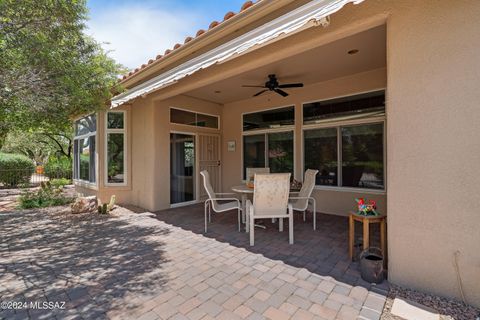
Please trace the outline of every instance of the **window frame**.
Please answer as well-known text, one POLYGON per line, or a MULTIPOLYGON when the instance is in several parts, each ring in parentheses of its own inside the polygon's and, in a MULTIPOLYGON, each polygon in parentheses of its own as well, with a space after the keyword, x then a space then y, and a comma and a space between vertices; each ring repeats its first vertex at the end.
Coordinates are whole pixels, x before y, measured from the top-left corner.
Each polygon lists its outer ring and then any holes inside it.
POLYGON ((106 111, 104 115, 104 129, 105 131, 104 138, 104 185, 110 187, 120 187, 129 185, 128 184, 128 147, 127 139, 128 141, 127 131, 128 133, 127 124, 127 110, 116 110, 114 111, 106 111), (108 182, 108 134, 112 133, 123 134, 123 138, 124 158, 123 160, 124 164, 124 181, 120 183, 112 182, 108 182), (108 113, 123 113, 123 129, 114 128, 108 129, 108 113))
POLYGON ((170 106, 169 109, 169 123, 172 125, 176 125, 189 127, 196 128, 200 128, 219 131, 221 127, 221 124, 220 119, 221 121, 220 115, 218 115, 202 112, 194 111, 189 109, 178 107, 170 106), (195 122, 197 122, 197 114, 199 114, 213 117, 217 118, 217 128, 199 126, 197 125, 192 125, 173 122, 172 123, 171 114, 171 110, 173 109, 188 112, 195 114, 195 122))
MULTIPOLYGON (((98 171, 98 123, 99 125, 98 113, 93 113, 82 116, 73 119, 74 130, 73 137, 73 157, 72 161, 73 167, 72 166, 73 176, 72 180, 75 185, 81 186, 89 188, 98 189, 98 176, 99 178, 98 171), (83 140, 92 136, 96 137, 95 138, 95 152, 94 156, 95 162, 95 182, 92 182, 75 177, 75 170, 77 162, 75 151, 75 141, 83 140), (82 135, 76 135, 76 122, 82 119, 95 114, 95 126, 96 130, 94 132, 90 132, 82 135)), ((78 171, 80 168, 80 163, 78 163, 78 171)), ((79 172, 77 172, 78 176, 79 178, 79 172)))
POLYGON ((367 118, 347 120, 327 121, 323 123, 311 124, 304 124, 303 113, 304 105, 314 102, 318 102, 358 95, 361 94, 373 92, 383 91, 386 97, 386 88, 380 88, 368 91, 360 92, 318 100, 302 102, 301 105, 301 119, 302 123, 301 136, 301 173, 305 172, 305 131, 309 130, 335 128, 337 131, 337 186, 315 185, 314 189, 316 190, 339 191, 372 194, 386 194, 387 190, 387 155, 386 132, 387 128, 386 115, 367 118), (352 126, 374 124, 381 124, 383 125, 383 176, 384 184, 382 189, 373 189, 357 187, 348 187, 342 186, 343 179, 342 174, 342 135, 341 128, 352 126))
POLYGON ((244 165, 244 136, 259 135, 265 135, 265 168, 268 167, 268 147, 269 147, 267 134, 274 133, 293 132, 293 168, 292 177, 294 177, 296 160, 295 161, 296 139, 296 132, 295 128, 296 118, 296 114, 295 110, 297 105, 293 104, 294 110, 294 124, 292 125, 281 126, 276 128, 260 129, 245 131, 243 129, 243 117, 245 114, 249 114, 272 110, 285 108, 293 106, 291 104, 287 104, 289 105, 279 106, 241 113, 240 121, 241 133, 241 169, 240 167, 241 181, 246 183, 246 179, 244 179, 244 173, 245 169, 244 165))
MULTIPOLYGON (((289 105, 277 106, 253 111, 245 112, 241 113, 240 122, 242 134, 257 133, 261 133, 264 131, 279 130, 281 130, 276 132, 287 131, 284 129, 292 128, 294 131, 296 123, 295 112, 296 108, 296 104, 287 104, 289 105), (287 108, 289 107, 293 107, 294 109, 294 113, 293 124, 291 125, 281 125, 278 127, 272 128, 268 128, 254 129, 245 131, 243 128, 244 128, 244 115, 250 114, 259 113, 272 110, 283 109, 287 108)), ((302 119, 303 117, 303 112, 302 114, 302 119)))

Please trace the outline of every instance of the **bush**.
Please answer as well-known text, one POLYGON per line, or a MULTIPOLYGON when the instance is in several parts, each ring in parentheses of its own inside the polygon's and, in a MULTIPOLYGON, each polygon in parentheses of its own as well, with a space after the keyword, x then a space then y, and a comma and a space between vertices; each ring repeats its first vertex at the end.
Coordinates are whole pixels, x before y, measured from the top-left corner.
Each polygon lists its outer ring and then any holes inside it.
POLYGON ((62 178, 58 179, 54 179, 50 180, 50 184, 54 187, 60 188, 58 187, 65 187, 63 186, 71 184, 71 180, 65 178, 62 178))
POLYGON ((27 157, 23 155, 18 154, 14 154, 0 153, 0 183, 4 184, 4 185, 13 187, 17 186, 21 184, 29 184, 30 178, 34 172, 35 168, 33 161, 27 157))
POLYGON ((52 206, 57 206, 69 204, 74 200, 71 198, 65 197, 62 193, 64 187, 54 187, 50 182, 42 183, 40 189, 36 191, 32 191, 26 190, 19 198, 19 207, 22 209, 40 208, 52 206))
POLYGON ((50 179, 57 178, 64 178, 71 179, 72 173, 72 160, 67 157, 50 157, 44 167, 45 173, 50 179))

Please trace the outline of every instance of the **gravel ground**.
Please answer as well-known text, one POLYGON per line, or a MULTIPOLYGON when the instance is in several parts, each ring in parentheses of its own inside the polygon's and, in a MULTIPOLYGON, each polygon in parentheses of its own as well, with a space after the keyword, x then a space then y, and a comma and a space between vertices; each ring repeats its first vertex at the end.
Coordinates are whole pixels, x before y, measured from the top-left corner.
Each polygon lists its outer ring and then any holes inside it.
POLYGON ((444 298, 433 295, 423 293, 413 290, 404 288, 391 284, 390 289, 381 319, 384 320, 404 320, 400 317, 390 314, 393 303, 393 301, 396 297, 410 300, 436 310, 440 315, 440 320, 476 320, 480 315, 480 309, 467 305, 462 302, 457 300, 444 298))

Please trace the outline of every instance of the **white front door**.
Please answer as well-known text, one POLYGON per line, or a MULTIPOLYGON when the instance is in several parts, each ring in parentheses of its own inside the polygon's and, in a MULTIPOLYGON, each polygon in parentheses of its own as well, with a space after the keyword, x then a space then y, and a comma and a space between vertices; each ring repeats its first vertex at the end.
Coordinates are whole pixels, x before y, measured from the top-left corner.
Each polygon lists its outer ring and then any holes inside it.
MULTIPOLYGON (((221 173, 220 140, 220 136, 218 135, 199 134, 198 144, 199 144, 198 152, 199 164, 199 172, 203 170, 208 170, 210 177, 212 186, 215 192, 220 192, 221 188, 221 173)), ((199 192, 200 199, 204 199, 207 197, 205 189, 203 186, 203 179, 198 173, 198 178, 197 178, 200 183, 199 192)))

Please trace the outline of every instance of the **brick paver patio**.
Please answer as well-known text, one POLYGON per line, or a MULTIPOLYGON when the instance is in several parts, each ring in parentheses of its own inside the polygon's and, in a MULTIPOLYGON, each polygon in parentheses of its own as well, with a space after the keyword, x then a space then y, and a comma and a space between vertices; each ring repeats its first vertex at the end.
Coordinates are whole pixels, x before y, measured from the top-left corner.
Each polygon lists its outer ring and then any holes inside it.
POLYGON ((201 233, 203 214, 201 205, 155 213, 133 213, 127 210, 117 210, 115 216, 83 219, 73 219, 60 214, 29 212, 0 213, 0 301, 31 302, 65 302, 64 309, 29 308, 0 310, 0 318, 62 319, 66 318, 103 319, 337 319, 379 319, 385 300, 384 292, 386 284, 373 288, 360 279, 356 264, 348 262, 346 246, 346 218, 318 215, 318 231, 311 230, 311 221, 303 222, 299 216, 295 223, 295 245, 289 247, 287 239, 288 232, 279 233, 270 222, 266 222, 267 230, 257 229, 255 248, 247 246, 247 235, 236 231, 235 214, 215 216, 206 236, 201 233))

